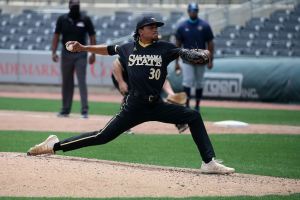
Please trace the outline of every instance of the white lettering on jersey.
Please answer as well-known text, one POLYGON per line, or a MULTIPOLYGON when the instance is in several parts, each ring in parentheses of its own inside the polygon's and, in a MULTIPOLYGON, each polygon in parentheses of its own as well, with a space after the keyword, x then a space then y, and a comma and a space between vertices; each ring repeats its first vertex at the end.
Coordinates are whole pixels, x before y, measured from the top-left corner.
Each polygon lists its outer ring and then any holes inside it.
POLYGON ((78 27, 85 27, 85 24, 83 22, 79 22, 75 25, 78 27))
POLYGON ((143 66, 154 66, 161 67, 162 65, 162 59, 161 55, 135 55, 131 54, 130 56, 129 54, 129 61, 128 66, 134 66, 132 65, 143 66))

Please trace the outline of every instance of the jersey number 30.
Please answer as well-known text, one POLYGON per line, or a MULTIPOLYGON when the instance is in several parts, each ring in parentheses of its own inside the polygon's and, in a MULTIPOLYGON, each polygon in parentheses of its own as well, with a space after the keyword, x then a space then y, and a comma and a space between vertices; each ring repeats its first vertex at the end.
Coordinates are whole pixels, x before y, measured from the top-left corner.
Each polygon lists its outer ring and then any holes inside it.
POLYGON ((154 79, 158 80, 160 77, 161 73, 160 69, 150 68, 150 74, 149 79, 154 79))

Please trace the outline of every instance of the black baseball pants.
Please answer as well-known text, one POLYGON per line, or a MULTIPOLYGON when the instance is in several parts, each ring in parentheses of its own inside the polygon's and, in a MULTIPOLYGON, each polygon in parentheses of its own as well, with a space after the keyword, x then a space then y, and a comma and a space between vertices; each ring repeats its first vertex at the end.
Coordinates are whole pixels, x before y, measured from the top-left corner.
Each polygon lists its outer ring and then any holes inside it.
POLYGON ((175 124, 188 124, 194 141, 198 149, 203 161, 207 162, 211 160, 215 155, 211 142, 207 134, 205 126, 199 113, 191 109, 185 107, 163 102, 160 97, 154 102, 150 102, 145 99, 142 99, 129 94, 123 104, 121 111, 115 116, 99 131, 89 132, 60 141, 54 148, 55 151, 59 150, 68 151, 77 149, 88 146, 105 144, 111 141, 127 130, 141 123, 149 121, 156 121, 175 124))
POLYGON ((72 106, 73 97, 74 89, 74 72, 76 73, 80 95, 81 101, 81 112, 84 113, 88 112, 88 94, 86 81, 87 59, 87 53, 85 52, 77 53, 73 53, 66 51, 68 50, 63 49, 61 55, 61 62, 62 84, 62 107, 61 111, 64 113, 69 114, 71 110, 72 106))

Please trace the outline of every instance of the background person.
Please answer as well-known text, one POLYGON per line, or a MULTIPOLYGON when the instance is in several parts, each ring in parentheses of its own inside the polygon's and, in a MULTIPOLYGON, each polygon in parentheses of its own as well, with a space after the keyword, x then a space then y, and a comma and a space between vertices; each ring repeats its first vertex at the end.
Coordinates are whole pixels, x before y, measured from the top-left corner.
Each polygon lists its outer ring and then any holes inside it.
MULTIPOLYGON (((207 22, 203 20, 198 17, 199 8, 197 3, 190 3, 187 10, 188 12, 189 18, 179 25, 175 35, 176 37, 176 46, 188 49, 208 49, 211 54, 211 62, 206 65, 210 70, 213 66, 212 60, 214 49, 214 45, 213 40, 214 36, 210 26, 207 22)), ((205 65, 194 65, 183 61, 179 65, 179 61, 177 58, 175 66, 175 71, 182 70, 183 82, 182 81, 183 88, 187 96, 187 100, 186 105, 188 107, 190 106, 189 102, 191 98, 191 88, 194 86, 196 90, 195 93, 196 101, 195 106, 195 110, 199 111, 199 107, 202 96, 204 84, 204 80, 203 80, 205 69, 205 65)))
MULTIPOLYGON (((52 42, 52 59, 54 62, 58 62, 59 58, 56 53, 58 45, 60 39, 60 35, 62 35, 62 39, 61 41, 63 45, 61 53, 61 63, 62 85, 62 106, 61 110, 58 114, 58 117, 68 117, 71 111, 74 89, 74 70, 76 73, 80 93, 81 103, 81 114, 83 118, 88 118, 88 94, 86 81, 87 59, 87 52, 74 53, 67 51, 64 44, 69 41, 74 40, 78 41, 83 44, 87 44, 86 43, 87 34, 89 37, 91 46, 96 44, 95 33, 94 27, 90 18, 82 13, 80 11, 80 4, 79 0, 69 0, 69 13, 62 15, 57 19, 55 31, 52 42)), ((89 64, 93 64, 95 61, 95 54, 91 54, 89 58, 89 64)))
MULTIPOLYGON (((120 93, 123 97, 120 109, 122 109, 122 107, 125 101, 126 97, 126 95, 128 95, 129 90, 130 90, 127 71, 125 67, 124 69, 121 64, 119 59, 115 59, 113 63, 113 72, 111 78, 112 76, 112 81, 115 87, 120 93)), ((134 134, 134 132, 130 129, 126 131, 125 132, 125 133, 130 134, 134 134)))

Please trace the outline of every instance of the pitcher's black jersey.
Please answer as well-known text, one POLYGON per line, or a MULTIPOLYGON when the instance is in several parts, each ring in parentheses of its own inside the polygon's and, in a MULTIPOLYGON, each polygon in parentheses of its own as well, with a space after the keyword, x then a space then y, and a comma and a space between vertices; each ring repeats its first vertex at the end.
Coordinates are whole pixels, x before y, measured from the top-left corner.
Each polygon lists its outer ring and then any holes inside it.
POLYGON ((125 64, 128 73, 129 81, 132 91, 136 91, 140 94, 150 95, 159 95, 167 75, 167 67, 169 63, 178 57, 179 49, 173 44, 168 42, 162 41, 157 41, 143 48, 138 42, 133 42, 125 44, 120 47, 118 51, 122 64, 125 64))

